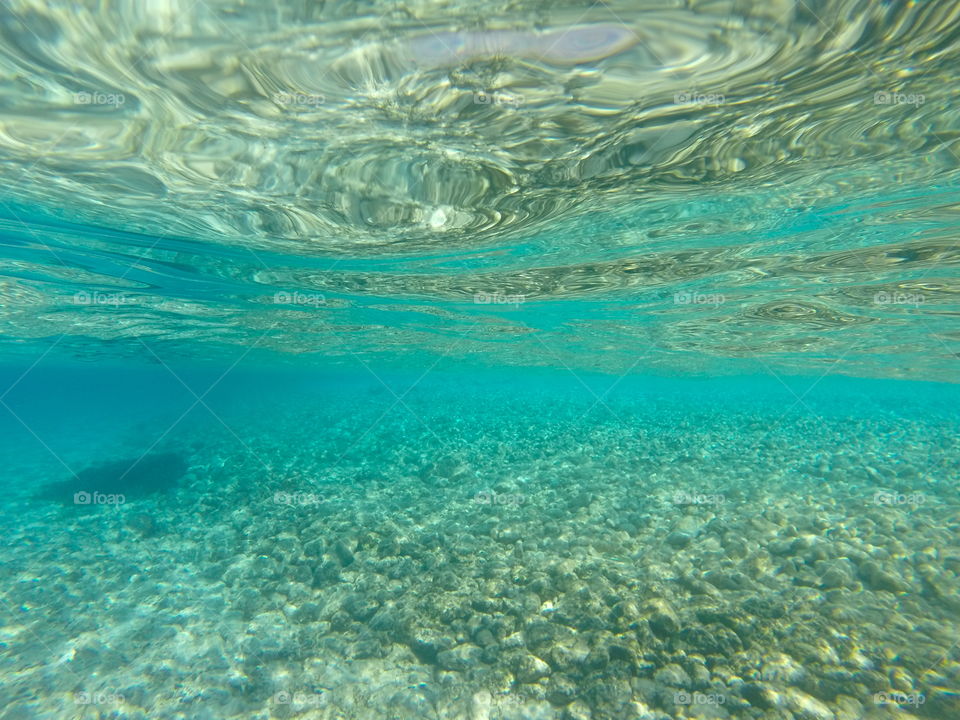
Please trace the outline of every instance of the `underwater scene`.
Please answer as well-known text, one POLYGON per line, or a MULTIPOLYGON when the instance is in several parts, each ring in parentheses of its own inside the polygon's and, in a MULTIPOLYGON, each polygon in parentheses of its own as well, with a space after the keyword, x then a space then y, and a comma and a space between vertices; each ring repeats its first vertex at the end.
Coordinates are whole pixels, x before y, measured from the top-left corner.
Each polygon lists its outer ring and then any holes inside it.
POLYGON ((0 7, 0 529, 0 720, 960 720, 960 0, 516 0, 481 4, 437 0, 4 0, 0 7))

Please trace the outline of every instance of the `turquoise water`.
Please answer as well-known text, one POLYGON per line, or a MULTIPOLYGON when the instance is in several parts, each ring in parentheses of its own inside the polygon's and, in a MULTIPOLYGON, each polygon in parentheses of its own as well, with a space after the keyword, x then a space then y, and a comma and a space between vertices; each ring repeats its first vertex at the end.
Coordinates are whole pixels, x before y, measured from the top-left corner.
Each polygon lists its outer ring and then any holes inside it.
POLYGON ((8 0, 0 9, 0 459, 6 474, 0 529, 7 542, 0 574, 0 720, 301 718, 305 720, 880 720, 960 717, 960 279, 957 272, 959 3, 822 0, 468 4, 428 2, 381 3, 8 0))

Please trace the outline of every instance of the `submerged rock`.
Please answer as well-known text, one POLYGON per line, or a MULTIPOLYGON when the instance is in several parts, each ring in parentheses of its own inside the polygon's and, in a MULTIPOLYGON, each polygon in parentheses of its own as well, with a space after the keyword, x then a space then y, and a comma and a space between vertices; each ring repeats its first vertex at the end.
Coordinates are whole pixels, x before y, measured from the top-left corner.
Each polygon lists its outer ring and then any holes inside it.
POLYGON ((650 629, 658 636, 662 638, 666 638, 671 636, 678 632, 680 628, 680 623, 675 613, 666 601, 659 599, 654 599, 647 602, 644 606, 644 610, 646 614, 650 629))
POLYGON ((80 471, 72 478, 50 484, 41 488, 34 497, 43 500, 50 500, 67 505, 87 506, 101 504, 120 504, 150 495, 174 489, 189 467, 185 456, 171 452, 152 454, 94 465, 80 471))
POLYGON ((666 543, 672 547, 680 549, 688 546, 692 542, 694 538, 691 533, 680 531, 674 531, 666 536, 666 543))
POLYGON ((654 680, 663 685, 671 687, 684 688, 689 688, 691 684, 691 679, 684 669, 679 664, 671 663, 657 670, 654 675, 654 680))
POLYGON ((471 669, 480 663, 483 655, 482 650, 477 646, 470 644, 462 644, 450 650, 446 650, 438 653, 436 659, 437 665, 446 670, 450 670, 464 672, 471 669))
POLYGON ((366 622, 371 619, 380 607, 380 603, 373 598, 360 594, 352 594, 345 599, 342 606, 345 611, 355 620, 359 622, 366 622))
POLYGON ((549 676, 552 672, 550 666, 538 657, 528 654, 520 654, 514 658, 511 664, 511 668, 518 681, 524 683, 533 683, 542 678, 549 676))
POLYGON ((873 588, 877 590, 883 590, 895 593, 905 592, 909 590, 910 586, 904 579, 893 573, 888 571, 879 564, 873 561, 867 561, 860 564, 859 569, 861 577, 873 588))

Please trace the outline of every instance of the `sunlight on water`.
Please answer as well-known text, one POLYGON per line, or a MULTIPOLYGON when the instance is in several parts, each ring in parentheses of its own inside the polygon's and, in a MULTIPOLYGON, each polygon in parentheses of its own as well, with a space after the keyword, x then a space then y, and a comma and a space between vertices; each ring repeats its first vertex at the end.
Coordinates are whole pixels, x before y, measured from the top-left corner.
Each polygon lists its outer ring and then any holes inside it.
POLYGON ((116 352, 141 354, 132 329, 175 346, 268 347, 287 353, 446 353, 494 364, 546 364, 607 370, 705 371, 772 366, 813 373, 843 357, 841 373, 949 380, 959 347, 955 245, 958 113, 953 97, 960 3, 823 1, 558 4, 484 8, 435 3, 354 5, 290 2, 265 5, 177 0, 62 3, 13 0, 0 8, 0 155, 4 164, 3 329, 8 345, 64 333, 109 341, 116 352))

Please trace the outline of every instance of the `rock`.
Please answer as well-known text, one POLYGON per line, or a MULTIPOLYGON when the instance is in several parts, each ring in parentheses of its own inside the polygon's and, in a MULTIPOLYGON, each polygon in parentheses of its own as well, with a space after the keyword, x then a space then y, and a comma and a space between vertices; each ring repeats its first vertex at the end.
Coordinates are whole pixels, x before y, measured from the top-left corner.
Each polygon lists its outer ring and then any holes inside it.
POLYGON ((823 589, 830 589, 853 586, 853 576, 844 568, 833 565, 823 573, 820 584, 823 589))
POLYGON ((624 662, 633 665, 637 663, 637 655, 627 642, 614 641, 607 648, 608 657, 611 662, 624 662))
POLYGON ((741 572, 730 572, 717 570, 713 570, 704 574, 703 579, 719 589, 732 591, 737 590, 749 589, 751 585, 749 578, 741 572))
POLYGON ((711 678, 710 673, 706 666, 698 663, 692 663, 689 667, 689 673, 693 689, 698 690, 705 690, 711 686, 711 678))
POLYGON ((784 557, 794 554, 794 549, 797 543, 797 538, 791 539, 780 539, 771 541, 767 545, 767 549, 770 554, 775 556, 784 557))
POLYGON ((691 680, 689 676, 679 664, 671 663, 657 670, 654 674, 654 680, 662 685, 679 688, 689 688, 691 685, 691 680))
POLYGON ((576 699, 578 693, 577 686, 573 681, 562 675, 554 675, 547 680, 546 685, 546 696, 548 701, 555 706, 564 706, 576 699))
POLYGON ((761 596, 754 596, 746 599, 743 603, 744 610, 753 615, 765 619, 780 619, 786 615, 787 609, 783 603, 773 599, 761 596))
POLYGON ((578 700, 571 703, 566 709, 564 715, 564 720, 591 720, 592 716, 590 709, 583 701, 578 700))
POLYGON ((318 563, 313 569, 313 576, 312 587, 316 589, 320 589, 336 583, 340 581, 340 568, 334 561, 329 560, 318 563))
POLYGON ((146 707, 150 695, 147 686, 141 682, 124 687, 119 694, 124 698, 124 702, 135 706, 146 707))
POLYGON ((333 547, 333 553, 342 566, 346 567, 350 565, 354 562, 355 558, 353 551, 342 541, 337 541, 333 547))
POLYGON ((424 628, 415 628, 408 639, 408 644, 411 650, 420 662, 427 664, 435 664, 439 653, 454 646, 455 642, 451 638, 435 634, 424 628))
POLYGON ((342 608, 350 617, 359 622, 365 622, 371 619, 380 607, 380 603, 373 598, 360 594, 352 594, 343 601, 342 608))
POLYGON ((313 602, 307 602, 297 608, 292 615, 292 620, 296 623, 300 624, 314 622, 318 620, 320 616, 320 606, 313 602))
POLYGON ((672 547, 677 548, 683 548, 688 546, 693 540, 693 536, 688 533, 680 531, 673 531, 666 536, 666 543, 672 547))
POLYGON ((728 656, 743 649, 742 643, 737 635, 727 628, 715 625, 707 627, 696 625, 683 628, 678 635, 679 640, 694 651, 702 655, 721 655, 728 656))
POLYGON ((603 646, 592 648, 584 659, 582 664, 585 669, 589 671, 602 671, 609 663, 610 659, 608 649, 603 646))
POLYGON ((607 674, 601 681, 598 676, 596 681, 590 683, 584 691, 582 699, 588 703, 594 714, 600 717, 619 717, 624 705, 630 701, 632 696, 632 689, 628 678, 617 678, 607 674))
POLYGON ((836 720, 860 720, 864 715, 864 711, 863 704, 855 698, 845 695, 838 695, 833 702, 833 710, 836 716, 836 720))
POLYGON ((698 518, 692 515, 685 515, 680 518, 676 524, 676 528, 678 531, 685 532, 692 535, 697 533, 700 530, 701 522, 698 518))
POLYGON ((533 650, 543 649, 555 643, 559 630, 557 626, 550 622, 543 620, 534 620, 526 625, 523 631, 523 636, 526 646, 533 650))
POLYGON ((581 667, 588 654, 582 650, 578 651, 563 645, 556 645, 551 647, 543 653, 543 657, 552 668, 560 672, 581 672, 581 667))
POLYGON ((481 648, 481 662, 495 666, 500 664, 500 657, 501 651, 499 646, 495 643, 481 648))
POLYGON ((644 608, 646 612, 649 625, 651 630, 658 636, 662 638, 671 636, 679 630, 680 626, 679 620, 670 606, 663 599, 654 599, 645 604, 644 608))
POLYGON ((780 703, 777 693, 764 683, 745 683, 739 687, 739 693, 752 706, 764 710, 770 710, 778 707, 780 703))
POLYGON ((437 665, 446 670, 464 672, 480 664, 482 653, 481 649, 474 645, 466 643, 455 647, 452 649, 439 652, 436 658, 437 665))
POLYGON ((784 653, 772 653, 766 657, 761 670, 761 679, 766 682, 773 682, 785 685, 794 685, 803 681, 806 676, 806 670, 792 658, 784 653))
POLYGON ((612 609, 610 615, 611 620, 618 629, 624 630, 628 628, 635 628, 641 619, 640 611, 634 602, 626 600, 617 603, 612 609))
POLYGON ((372 638, 364 638, 354 644, 350 653, 350 657, 358 659, 365 659, 381 657, 385 654, 379 642, 372 638))
POLYGON ((250 619, 264 608, 266 601, 262 594, 252 587, 247 587, 242 589, 234 603, 234 605, 240 612, 244 619, 250 619))
POLYGON ((385 605, 379 609, 369 622, 369 627, 373 630, 387 634, 393 637, 402 637, 406 635, 408 631, 408 623, 410 620, 399 610, 395 606, 389 605, 385 605))
POLYGON ((670 720, 669 716, 663 714, 653 710, 643 702, 633 701, 626 704, 623 720, 670 720))
POLYGON ((501 543, 506 544, 511 544, 516 543, 521 540, 521 534, 520 530, 514 527, 508 527, 502 528, 496 533, 496 540, 501 543))
POLYGON ((785 692, 786 706, 801 720, 835 720, 835 715, 825 704, 809 695, 795 688, 790 687, 785 692))
POLYGON ((159 532, 160 527, 154 516, 148 513, 134 513, 127 518, 126 522, 126 526, 143 538, 148 538, 153 537, 159 532))
POLYGON ((511 669, 519 682, 524 683, 533 683, 542 678, 547 677, 551 674, 551 670, 550 666, 538 657, 528 654, 521 654, 513 661, 511 669))
POLYGON ((492 632, 486 628, 480 628, 473 636, 474 641, 478 646, 483 647, 492 646, 496 644, 496 640, 492 632))
POLYGON ((529 700, 528 701, 511 703, 500 706, 500 720, 555 720, 558 716, 551 705, 547 701, 529 700))
POLYGON ((524 645, 524 637, 522 633, 516 632, 504 638, 501 644, 503 648, 507 649, 523 647, 524 645))
POLYGON ((313 557, 317 558, 322 556, 325 550, 325 544, 322 538, 316 538, 304 544, 303 547, 304 554, 308 557, 313 557))
POLYGON ((903 579, 889 572, 877 563, 869 560, 860 564, 859 569, 861 578, 871 586, 874 590, 882 590, 896 593, 909 591, 910 587, 903 579))
POLYGON ((469 720, 489 720, 492 707, 492 696, 490 692, 484 690, 476 693, 471 698, 468 713, 469 720))

